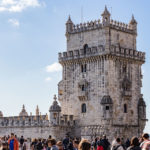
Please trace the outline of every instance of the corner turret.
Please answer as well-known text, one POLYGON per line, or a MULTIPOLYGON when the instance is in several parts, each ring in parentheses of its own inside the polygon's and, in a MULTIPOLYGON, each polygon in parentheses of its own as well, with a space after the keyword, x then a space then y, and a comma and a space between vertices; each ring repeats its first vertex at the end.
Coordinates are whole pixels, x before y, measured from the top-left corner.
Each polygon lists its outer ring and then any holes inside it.
POLYGON ((134 17, 134 15, 132 15, 132 18, 130 22, 129 23, 130 26, 133 31, 134 29, 134 31, 137 35, 137 22, 134 17))
POLYGON ((73 31, 73 23, 71 19, 70 14, 66 23, 66 35, 69 33, 73 31))
POLYGON ((108 26, 110 23, 110 15, 111 15, 107 9, 106 5, 105 8, 104 12, 100 15, 102 16, 102 20, 103 26, 108 26))

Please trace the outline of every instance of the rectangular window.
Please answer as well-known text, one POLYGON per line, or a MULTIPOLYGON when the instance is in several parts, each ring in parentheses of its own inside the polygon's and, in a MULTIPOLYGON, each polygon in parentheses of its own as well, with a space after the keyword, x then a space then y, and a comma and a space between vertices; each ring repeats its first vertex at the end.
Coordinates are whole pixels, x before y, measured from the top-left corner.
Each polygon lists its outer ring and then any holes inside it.
POLYGON ((81 72, 86 72, 87 70, 87 64, 82 64, 81 67, 81 72))
POLYGON ((81 88, 82 91, 85 91, 85 85, 82 85, 81 88))
POLYGON ((109 110, 109 106, 106 106, 106 110, 109 110))

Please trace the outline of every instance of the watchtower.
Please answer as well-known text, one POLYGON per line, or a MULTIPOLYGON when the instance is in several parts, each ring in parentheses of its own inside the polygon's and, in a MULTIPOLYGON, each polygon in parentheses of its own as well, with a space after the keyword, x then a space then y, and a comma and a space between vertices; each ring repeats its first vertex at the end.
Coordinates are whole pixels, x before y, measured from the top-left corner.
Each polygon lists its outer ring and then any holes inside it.
POLYGON ((100 19, 75 25, 70 16, 66 24, 66 31, 67 51, 59 54, 59 61, 63 68, 63 75, 61 80, 58 85, 58 94, 61 105, 62 114, 73 115, 77 122, 78 129, 81 129, 81 136, 84 137, 89 138, 93 136, 105 134, 113 136, 121 135, 125 137, 137 134, 137 136, 141 134, 145 126, 146 118, 145 108, 146 106, 141 94, 142 78, 141 66, 145 61, 145 53, 136 50, 137 23, 133 15, 129 24, 127 24, 110 19, 111 15, 106 6, 102 15, 102 22, 100 19), (111 134, 108 132, 111 131, 111 134))

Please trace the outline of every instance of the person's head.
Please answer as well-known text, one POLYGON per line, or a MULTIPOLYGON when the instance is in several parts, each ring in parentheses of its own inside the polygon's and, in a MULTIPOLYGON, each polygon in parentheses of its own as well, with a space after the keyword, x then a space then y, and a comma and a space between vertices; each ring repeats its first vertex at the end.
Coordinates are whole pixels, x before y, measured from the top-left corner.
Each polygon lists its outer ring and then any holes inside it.
POLYGON ((131 146, 139 146, 139 139, 136 137, 132 137, 131 142, 131 146))
POLYGON ((118 136, 118 138, 116 138, 116 142, 119 144, 121 144, 121 140, 118 136))
POLYGON ((54 145, 56 145, 56 140, 54 139, 49 139, 48 142, 48 146, 50 147, 54 145))
POLYGON ((12 140, 14 137, 15 137, 13 132, 12 134, 11 132, 11 136, 10 136, 12 140))
POLYGON ((53 138, 51 137, 53 136, 49 135, 49 139, 53 138))
POLYGON ((79 143, 79 148, 78 146, 79 150, 90 150, 91 148, 91 144, 88 140, 84 139, 80 141, 82 142, 79 143))
POLYGON ((106 135, 103 135, 103 139, 106 139, 106 135))
POLYGON ((56 146, 57 146, 59 150, 63 150, 63 143, 60 141, 59 140, 56 144, 56 146))
POLYGON ((142 137, 144 140, 148 140, 149 138, 149 134, 148 133, 144 133, 142 136, 142 137))
POLYGON ((80 142, 78 141, 80 140, 75 139, 73 142, 73 146, 74 148, 78 148, 80 142))

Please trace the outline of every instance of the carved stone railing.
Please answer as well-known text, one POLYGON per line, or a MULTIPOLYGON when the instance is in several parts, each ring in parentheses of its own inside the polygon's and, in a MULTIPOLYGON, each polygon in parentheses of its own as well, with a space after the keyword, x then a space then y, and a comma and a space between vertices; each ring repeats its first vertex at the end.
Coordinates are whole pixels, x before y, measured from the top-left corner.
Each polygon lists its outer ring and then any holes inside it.
MULTIPOLYGON (((69 33, 76 33, 81 32, 88 31, 101 28, 103 27, 103 23, 99 18, 98 20, 92 21, 89 22, 89 21, 85 23, 75 24, 77 25, 73 24, 73 28, 71 32, 69 33)), ((112 28, 114 28, 120 30, 124 32, 134 33, 134 31, 131 26, 130 24, 123 23, 118 21, 112 20, 110 20, 110 22, 108 26, 112 28)))
POLYGON ((0 127, 27 127, 32 126, 30 127, 35 126, 48 126, 49 124, 49 120, 47 120, 46 115, 42 115, 40 116, 34 116, 18 117, 19 116, 13 117, 6 117, 0 118, 0 127))
POLYGON ((60 63, 66 61, 77 59, 86 58, 90 57, 106 55, 107 53, 107 55, 111 55, 118 56, 126 58, 133 59, 140 61, 145 61, 145 54, 146 53, 135 50, 126 48, 121 48, 117 46, 111 46, 110 50, 106 52, 107 51, 105 51, 103 46, 99 46, 97 47, 88 48, 86 52, 85 53, 83 49, 80 49, 76 50, 60 53, 59 54, 59 61, 60 63))

